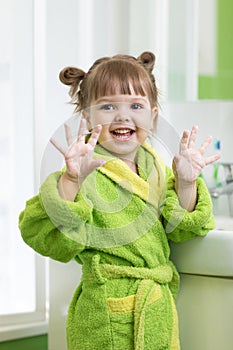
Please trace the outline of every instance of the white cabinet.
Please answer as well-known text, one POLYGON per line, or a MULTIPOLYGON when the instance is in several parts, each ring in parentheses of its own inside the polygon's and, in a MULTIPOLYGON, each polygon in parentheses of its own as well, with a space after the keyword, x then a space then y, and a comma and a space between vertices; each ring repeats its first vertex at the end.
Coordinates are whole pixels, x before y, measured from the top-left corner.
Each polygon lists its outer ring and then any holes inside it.
POLYGON ((177 306, 179 317, 179 321, 181 344, 181 350, 230 350, 233 348, 233 227, 229 218, 230 225, 228 231, 217 229, 212 231, 204 238, 199 237, 189 241, 180 244, 171 244, 172 258, 180 273, 181 279, 181 287, 177 302, 177 306), (232 231, 229 230, 232 227, 232 231))
POLYGON ((181 288, 177 303, 179 318, 181 345, 181 350, 231 350, 233 346, 233 278, 225 278, 209 276, 201 276, 181 274, 181 288))

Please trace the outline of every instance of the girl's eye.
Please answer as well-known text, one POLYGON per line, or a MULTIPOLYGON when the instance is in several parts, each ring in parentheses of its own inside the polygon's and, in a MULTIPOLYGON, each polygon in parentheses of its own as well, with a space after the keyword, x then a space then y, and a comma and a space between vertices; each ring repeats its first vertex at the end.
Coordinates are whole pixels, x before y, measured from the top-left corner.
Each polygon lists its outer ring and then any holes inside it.
POLYGON ((143 105, 142 105, 138 103, 135 103, 131 105, 131 108, 135 110, 138 110, 143 109, 143 105))
POLYGON ((104 105, 100 105, 100 109, 102 110, 106 110, 109 111, 114 110, 114 106, 111 104, 102 104, 104 105))

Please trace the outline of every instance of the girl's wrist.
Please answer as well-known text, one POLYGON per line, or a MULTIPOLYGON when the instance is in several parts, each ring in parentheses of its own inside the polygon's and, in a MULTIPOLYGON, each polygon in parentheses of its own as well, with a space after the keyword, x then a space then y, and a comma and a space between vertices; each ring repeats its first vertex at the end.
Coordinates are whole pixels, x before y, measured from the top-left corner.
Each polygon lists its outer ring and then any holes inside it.
POLYGON ((77 177, 73 176, 70 176, 70 174, 66 172, 64 172, 61 176, 59 180, 58 187, 60 195, 63 199, 71 201, 74 201, 75 198, 84 179, 84 178, 77 177))
POLYGON ((196 205, 197 199, 197 188, 196 181, 187 181, 182 179, 176 178, 175 179, 175 190, 179 199, 180 205, 185 209, 190 212, 193 211, 196 205))
POLYGON ((75 183, 77 183, 78 185, 79 181, 79 176, 75 176, 71 174, 66 171, 62 174, 61 178, 64 178, 62 179, 75 183))
POLYGON ((175 177, 175 183, 177 187, 178 185, 179 189, 192 189, 196 187, 196 180, 190 181, 189 181, 175 177))

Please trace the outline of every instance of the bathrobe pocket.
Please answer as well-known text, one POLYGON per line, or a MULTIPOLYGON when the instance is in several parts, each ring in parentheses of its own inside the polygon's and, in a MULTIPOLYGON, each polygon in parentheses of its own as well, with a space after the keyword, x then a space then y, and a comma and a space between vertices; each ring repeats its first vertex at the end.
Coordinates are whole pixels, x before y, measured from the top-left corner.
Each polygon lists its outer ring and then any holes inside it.
MULTIPOLYGON (((135 335, 139 333, 135 331, 135 327, 145 326, 140 324, 140 320, 138 324, 138 310, 135 308, 137 304, 136 300, 137 298, 137 294, 121 298, 108 298, 108 304, 110 316, 111 329, 112 333, 113 347, 114 350, 123 350, 121 349, 130 350, 137 349, 137 339, 135 339, 135 335)), ((156 304, 161 297, 162 293, 160 285, 158 285, 154 290, 149 297, 147 302, 148 306, 153 306, 151 305, 156 304)), ((144 334, 144 329, 140 329, 144 334)))
POLYGON ((111 330, 112 334, 113 348, 115 350, 125 349, 130 350, 134 348, 134 314, 135 294, 127 297, 121 298, 108 298, 108 304, 110 315, 111 330))

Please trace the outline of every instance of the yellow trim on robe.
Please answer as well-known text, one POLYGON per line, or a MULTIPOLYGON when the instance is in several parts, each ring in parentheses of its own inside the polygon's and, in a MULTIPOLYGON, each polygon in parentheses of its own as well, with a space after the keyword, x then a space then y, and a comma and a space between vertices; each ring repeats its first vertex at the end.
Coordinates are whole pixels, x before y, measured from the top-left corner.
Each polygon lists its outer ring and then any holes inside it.
MULTIPOLYGON (((134 311, 135 305, 135 295, 131 295, 126 297, 120 298, 108 298, 108 304, 110 312, 115 313, 126 313, 134 311)), ((160 299, 162 295, 161 287, 162 286, 158 285, 157 286, 153 291, 148 300, 148 305, 149 305, 155 302, 159 299, 160 299)))

